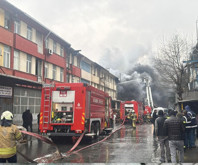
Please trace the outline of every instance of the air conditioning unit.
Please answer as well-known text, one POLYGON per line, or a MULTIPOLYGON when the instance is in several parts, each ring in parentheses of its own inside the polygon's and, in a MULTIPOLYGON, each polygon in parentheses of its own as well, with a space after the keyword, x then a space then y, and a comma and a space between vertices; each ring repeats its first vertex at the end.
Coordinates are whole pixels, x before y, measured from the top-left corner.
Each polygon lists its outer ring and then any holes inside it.
POLYGON ((53 54, 53 51, 50 49, 48 49, 48 54, 51 55, 53 54))

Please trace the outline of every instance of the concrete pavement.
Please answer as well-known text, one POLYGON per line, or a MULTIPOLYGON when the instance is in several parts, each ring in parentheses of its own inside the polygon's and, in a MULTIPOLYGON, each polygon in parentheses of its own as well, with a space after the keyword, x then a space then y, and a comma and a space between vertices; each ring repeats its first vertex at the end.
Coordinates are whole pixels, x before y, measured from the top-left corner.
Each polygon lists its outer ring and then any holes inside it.
POLYGON ((198 163, 198 142, 198 138, 196 141, 196 145, 197 147, 195 148, 190 149, 186 149, 185 153, 184 154, 184 162, 187 163, 198 163))

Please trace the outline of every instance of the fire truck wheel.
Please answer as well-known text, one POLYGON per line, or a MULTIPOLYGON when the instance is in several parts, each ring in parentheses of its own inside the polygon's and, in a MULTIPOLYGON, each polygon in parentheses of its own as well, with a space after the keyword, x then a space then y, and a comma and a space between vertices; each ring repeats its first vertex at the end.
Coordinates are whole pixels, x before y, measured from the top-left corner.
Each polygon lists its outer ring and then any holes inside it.
POLYGON ((95 131, 96 135, 96 138, 99 137, 100 133, 100 124, 98 123, 96 123, 95 131))
MULTIPOLYGON (((95 133, 95 126, 93 122, 91 125, 91 133, 95 133)), ((94 135, 93 139, 95 137, 94 135)))

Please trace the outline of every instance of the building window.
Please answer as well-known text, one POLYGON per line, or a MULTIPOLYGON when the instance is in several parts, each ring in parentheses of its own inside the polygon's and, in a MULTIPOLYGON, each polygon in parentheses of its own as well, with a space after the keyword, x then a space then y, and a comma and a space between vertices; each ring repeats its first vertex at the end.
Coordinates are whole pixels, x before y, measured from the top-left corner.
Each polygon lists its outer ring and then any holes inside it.
POLYGON ((4 59, 3 57, 4 61, 3 59, 4 63, 4 67, 10 68, 10 47, 6 46, 4 46, 4 59))
POLYGON ((42 73, 42 61, 38 59, 36 59, 36 75, 41 77, 42 73))
POLYGON ((53 65, 53 72, 52 79, 55 80, 56 80, 56 67, 57 66, 53 65))
POLYGON ((4 26, 6 29, 10 29, 10 17, 8 13, 6 11, 4 21, 4 26))
POLYGON ((38 52, 42 54, 43 52, 43 38, 41 33, 37 31, 36 32, 36 40, 38 51, 38 52))
POLYGON ((32 28, 28 26, 27 29, 27 39, 31 41, 32 41, 32 28))
POLYGON ((87 63, 83 61, 81 61, 81 67, 80 65, 81 69, 82 69, 89 73, 91 73, 91 68, 90 64, 87 63))
POLYGON ((27 55, 26 67, 26 71, 27 73, 31 73, 31 70, 32 58, 30 55, 27 55))
POLYGON ((64 57, 64 49, 61 45, 60 54, 60 56, 64 57))
POLYGON ((70 68, 70 55, 67 55, 66 58, 66 67, 69 68, 70 68))
POLYGON ((63 70, 64 72, 63 68, 60 68, 60 81, 63 82, 63 70))
POLYGON ((53 52, 56 53, 57 48, 57 44, 54 40, 53 42, 53 52))
POLYGON ((70 83, 70 74, 67 74, 66 77, 66 82, 69 83, 70 83))
POLYGON ((45 41, 45 48, 48 48, 49 44, 49 40, 47 38, 45 41))
POLYGON ((45 78, 48 78, 48 65, 49 64, 45 63, 45 78))
POLYGON ((15 49, 14 54, 14 68, 15 70, 19 70, 19 62, 20 60, 19 51, 16 51, 15 49))
POLYGON ((81 79, 82 84, 83 83, 90 84, 90 81, 83 79, 81 79))
POLYGON ((80 67, 80 60, 77 56, 77 67, 81 68, 80 67))
POLYGON ((71 56, 72 64, 73 66, 74 64, 74 60, 75 56, 73 55, 71 56))
POLYGON ((15 21, 14 24, 14 33, 20 34, 20 22, 19 21, 15 21))

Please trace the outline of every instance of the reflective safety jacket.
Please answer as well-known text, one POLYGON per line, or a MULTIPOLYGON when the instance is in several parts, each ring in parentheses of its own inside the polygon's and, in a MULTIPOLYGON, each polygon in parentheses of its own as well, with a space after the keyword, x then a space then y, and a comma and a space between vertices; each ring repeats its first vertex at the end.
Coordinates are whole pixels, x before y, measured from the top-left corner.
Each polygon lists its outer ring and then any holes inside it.
POLYGON ((136 121, 137 119, 137 115, 134 113, 133 112, 131 116, 132 120, 136 121))
POLYGON ((0 158, 9 158, 15 155, 16 153, 16 141, 17 141, 21 139, 22 139, 22 135, 18 128, 17 127, 17 126, 12 124, 12 125, 7 127, 1 126, 0 127, 0 158))

